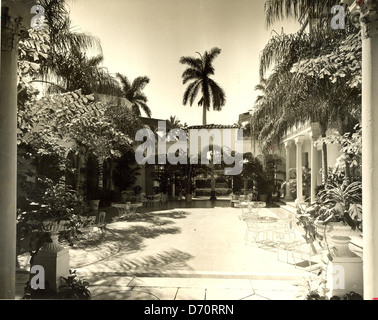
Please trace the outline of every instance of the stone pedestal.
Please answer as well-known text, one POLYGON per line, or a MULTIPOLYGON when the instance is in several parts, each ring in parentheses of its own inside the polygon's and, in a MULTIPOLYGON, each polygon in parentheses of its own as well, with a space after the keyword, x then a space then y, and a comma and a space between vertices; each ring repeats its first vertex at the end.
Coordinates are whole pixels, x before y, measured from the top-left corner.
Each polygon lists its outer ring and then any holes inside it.
POLYGON ((331 238, 335 245, 335 249, 332 255, 332 261, 328 261, 327 272, 327 287, 330 291, 327 293, 328 297, 337 296, 341 298, 346 294, 352 291, 357 293, 363 296, 363 270, 362 259, 351 251, 348 246, 350 241, 349 237, 336 236, 331 238))
POLYGON ((360 257, 346 257, 342 258, 336 258, 328 264, 327 282, 327 286, 330 290, 328 294, 329 297, 336 296, 342 298, 346 294, 352 291, 357 293, 363 296, 363 280, 362 265, 362 261, 360 257))
POLYGON ((61 279, 62 276, 66 278, 69 274, 69 249, 62 249, 58 251, 47 251, 41 250, 35 257, 33 265, 39 265, 43 267, 45 272, 45 288, 50 288, 56 291, 59 291, 59 287, 64 284, 64 280, 61 279))

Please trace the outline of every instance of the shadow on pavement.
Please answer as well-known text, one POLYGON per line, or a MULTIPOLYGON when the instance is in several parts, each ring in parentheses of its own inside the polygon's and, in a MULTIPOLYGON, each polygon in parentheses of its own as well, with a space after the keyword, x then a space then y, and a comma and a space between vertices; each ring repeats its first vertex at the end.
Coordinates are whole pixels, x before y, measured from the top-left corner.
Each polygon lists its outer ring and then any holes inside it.
POLYGON ((148 226, 136 225, 129 227, 125 229, 109 229, 103 241, 122 241, 122 251, 129 251, 140 250, 144 247, 143 243, 145 239, 152 239, 165 234, 177 234, 181 232, 181 229, 177 227, 169 227, 149 225, 148 226))
POLYGON ((150 213, 152 212, 141 213, 121 219, 115 218, 113 222, 123 224, 122 228, 116 227, 112 227, 111 223, 107 225, 105 234, 90 233, 83 237, 76 243, 76 247, 88 251, 92 251, 100 248, 102 243, 119 242, 122 249, 128 251, 141 250, 143 247, 143 243, 144 239, 148 239, 155 238, 161 235, 168 234, 177 234, 181 232, 180 228, 172 226, 175 222, 171 219, 184 219, 191 213, 178 210, 174 210, 172 211, 150 213), (139 223, 141 225, 135 225, 139 223))
POLYGON ((122 259, 114 259, 106 263, 107 272, 97 272, 93 273, 94 280, 98 280, 102 279, 101 285, 115 285, 117 281, 120 277, 153 276, 157 277, 164 276, 167 272, 181 270, 184 268, 189 268, 186 262, 194 257, 191 254, 175 249, 168 251, 164 251, 160 253, 138 258, 128 258, 122 255, 122 259))
POLYGON ((164 277, 166 272, 179 270, 188 268, 187 261, 191 259, 192 255, 179 250, 174 249, 157 254, 134 259, 123 256, 106 261, 106 272, 92 272, 84 278, 90 283, 90 290, 92 294, 92 299, 97 300, 160 300, 160 293, 150 291, 156 291, 149 288, 144 288, 134 284, 135 277, 142 276, 164 277))
POLYGON ((181 229, 177 227, 164 227, 164 225, 156 225, 158 226, 150 225, 134 225, 124 229, 116 228, 108 228, 105 234, 98 238, 98 235, 90 235, 85 239, 80 240, 75 247, 70 249, 73 250, 81 249, 91 253, 101 249, 106 243, 109 247, 110 243, 117 244, 118 252, 130 252, 144 249, 143 243, 145 239, 152 239, 165 234, 177 234, 181 232, 181 229))

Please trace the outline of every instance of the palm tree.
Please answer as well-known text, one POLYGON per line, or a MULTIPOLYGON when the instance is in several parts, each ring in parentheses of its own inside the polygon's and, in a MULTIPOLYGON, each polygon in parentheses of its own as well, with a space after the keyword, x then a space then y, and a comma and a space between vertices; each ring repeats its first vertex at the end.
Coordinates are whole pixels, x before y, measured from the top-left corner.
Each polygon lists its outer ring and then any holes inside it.
POLYGON ((130 81, 127 77, 117 72, 117 76, 121 83, 122 87, 121 89, 122 91, 121 95, 132 103, 132 109, 138 116, 142 115, 140 109, 142 109, 147 116, 151 118, 151 111, 147 104, 148 99, 142 91, 149 82, 151 80, 146 76, 141 76, 134 79, 132 83, 130 81))
MULTIPOLYGON (((45 8, 46 26, 44 29, 38 31, 40 38, 45 40, 38 45, 48 47, 48 54, 40 55, 38 63, 40 64, 39 72, 31 82, 39 82, 47 85, 47 92, 66 92, 81 89, 84 94, 99 93, 114 95, 119 95, 120 91, 118 82, 110 75, 106 69, 100 66, 103 61, 101 44, 99 39, 88 34, 79 32, 72 27, 68 9, 65 0, 41 0, 40 4, 45 8), (93 49, 93 52, 98 54, 91 58, 87 57, 86 52, 93 49)), ((35 62, 31 57, 31 62, 35 62)))
POLYGON ((82 32, 74 31, 65 0, 40 0, 40 4, 45 8, 45 15, 49 40, 50 52, 45 60, 41 61, 41 75, 44 80, 53 82, 57 80, 60 66, 57 60, 61 56, 66 57, 70 56, 74 53, 78 52, 83 53, 89 50, 94 50, 102 54, 101 44, 99 39, 91 35, 82 32))
POLYGON ((81 89, 83 94, 87 95, 92 93, 105 94, 117 96, 120 95, 121 90, 116 79, 109 74, 106 68, 99 66, 103 61, 103 56, 102 54, 89 58, 82 52, 75 48, 68 54, 56 54, 54 60, 56 65, 54 70, 55 76, 55 83, 49 87, 49 91, 69 92, 81 89))
POLYGON ((213 110, 220 111, 225 104, 226 100, 226 96, 224 91, 210 76, 214 74, 213 60, 221 53, 221 49, 214 47, 209 52, 205 51, 204 55, 199 54, 200 58, 196 58, 187 56, 180 58, 180 63, 190 66, 182 73, 183 85, 191 81, 184 92, 183 103, 185 105, 189 102, 191 107, 198 94, 199 90, 201 90, 202 96, 198 102, 198 106, 203 107, 203 125, 206 125, 206 113, 210 108, 212 103, 213 110))

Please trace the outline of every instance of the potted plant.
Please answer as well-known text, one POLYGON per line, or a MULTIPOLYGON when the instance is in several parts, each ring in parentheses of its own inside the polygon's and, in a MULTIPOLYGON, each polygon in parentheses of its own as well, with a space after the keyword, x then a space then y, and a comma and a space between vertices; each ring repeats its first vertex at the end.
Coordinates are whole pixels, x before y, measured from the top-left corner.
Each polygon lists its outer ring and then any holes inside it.
POLYGON ((46 179, 45 182, 47 186, 34 201, 30 201, 24 210, 18 209, 18 225, 17 223, 19 241, 24 239, 33 237, 34 241, 34 245, 28 248, 31 255, 31 262, 40 249, 51 251, 59 251, 60 247, 58 241, 59 232, 68 230, 76 226, 78 216, 84 212, 85 208, 83 198, 75 191, 70 189, 61 183, 53 183, 50 179, 46 179))
POLYGON ((335 180, 329 182, 318 192, 318 200, 298 215, 298 223, 304 227, 307 236, 313 239, 317 238, 326 240, 334 245, 336 250, 339 254, 349 252, 348 245, 350 239, 349 236, 361 234, 362 230, 362 185, 360 181, 350 183, 346 180, 339 182, 335 180))
POLYGON ((89 284, 87 281, 80 279, 77 275, 75 269, 74 271, 70 270, 70 274, 66 277, 62 277, 64 284, 60 287, 58 292, 49 288, 41 289, 32 289, 30 281, 27 282, 24 291, 24 295, 23 299, 27 299, 28 300, 32 299, 45 300, 50 299, 59 300, 57 299, 72 300, 91 300, 91 293, 89 289, 88 290, 89 284))
POLYGON ((97 188, 96 190, 91 193, 90 192, 89 199, 89 206, 91 211, 97 211, 99 208, 100 201, 102 193, 102 189, 101 188, 97 188))
POLYGON ((345 179, 341 184, 334 182, 328 182, 323 189, 318 193, 319 215, 317 221, 325 226, 329 222, 340 222, 345 225, 349 225, 350 228, 354 230, 358 230, 362 231, 362 183, 359 181, 349 183, 345 179))

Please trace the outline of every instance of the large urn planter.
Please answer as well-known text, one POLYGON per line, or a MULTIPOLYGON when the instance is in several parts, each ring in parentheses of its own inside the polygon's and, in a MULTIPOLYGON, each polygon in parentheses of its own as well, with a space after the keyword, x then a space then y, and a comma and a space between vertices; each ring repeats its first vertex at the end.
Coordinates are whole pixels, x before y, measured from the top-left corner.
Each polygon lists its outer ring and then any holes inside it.
POLYGON ((90 200, 89 202, 91 211, 97 211, 99 208, 99 204, 100 200, 98 199, 94 200, 90 200))
POLYGON ((66 220, 47 219, 43 221, 43 229, 48 233, 49 233, 51 240, 51 242, 45 242, 41 248, 40 250, 45 251, 57 252, 64 249, 58 242, 59 234, 61 231, 65 231, 70 229, 70 221, 66 220))
POLYGON ((350 237, 354 236, 358 236, 361 232, 358 230, 354 230, 348 225, 346 225, 342 222, 330 222, 325 225, 318 223, 316 227, 317 234, 323 237, 326 237, 326 240, 330 248, 333 248, 332 253, 331 251, 332 256, 356 256, 349 248, 349 243, 351 239, 350 237))
POLYGON ((317 233, 326 238, 327 243, 330 250, 328 257, 323 259, 327 287, 329 289, 328 293, 329 297, 336 296, 343 296, 352 291, 363 295, 363 280, 362 259, 349 248, 349 244, 352 236, 358 236, 361 232, 358 230, 353 230, 350 226, 345 225, 341 222, 331 222, 326 225, 318 224, 316 225, 317 233))

